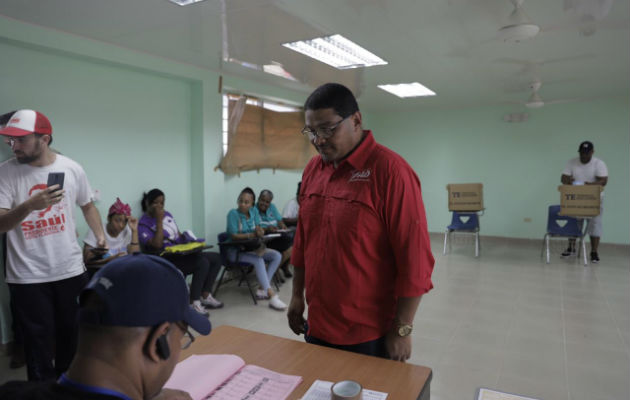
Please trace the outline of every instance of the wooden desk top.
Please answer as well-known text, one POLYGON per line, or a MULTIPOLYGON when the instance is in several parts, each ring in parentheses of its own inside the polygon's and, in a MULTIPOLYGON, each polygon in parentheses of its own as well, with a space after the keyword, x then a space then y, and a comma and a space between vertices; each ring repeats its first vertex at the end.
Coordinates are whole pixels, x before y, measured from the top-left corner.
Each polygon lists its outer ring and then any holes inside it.
POLYGON ((292 400, 300 399, 316 379, 325 380, 334 382, 346 379, 356 380, 365 388, 389 393, 388 400, 405 400, 428 399, 432 372, 430 368, 373 357, 310 344, 225 325, 213 329, 209 336, 198 336, 189 349, 182 351, 180 361, 193 354, 235 354, 244 359, 247 364, 254 364, 281 373, 302 376, 303 381, 288 398, 292 400))

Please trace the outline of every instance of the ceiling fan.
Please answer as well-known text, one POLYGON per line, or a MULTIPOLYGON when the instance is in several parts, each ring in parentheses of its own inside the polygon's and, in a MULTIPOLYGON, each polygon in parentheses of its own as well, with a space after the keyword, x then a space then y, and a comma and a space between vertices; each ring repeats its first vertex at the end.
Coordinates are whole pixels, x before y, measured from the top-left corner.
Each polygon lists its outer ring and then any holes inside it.
POLYGON ((506 42, 517 43, 535 37, 540 31, 540 27, 532 22, 525 12, 522 5, 523 5, 524 0, 510 0, 514 7, 514 9, 509 17, 509 24, 501 27, 498 31, 498 37, 506 42))
POLYGON ((528 108, 534 109, 541 108, 546 105, 553 104, 575 102, 583 100, 578 98, 564 99, 558 99, 554 100, 546 101, 542 99, 538 92, 542 86, 542 82, 540 80, 536 80, 530 83, 529 88, 531 89, 531 93, 527 101, 509 101, 505 103, 514 104, 520 104, 524 105, 528 108))

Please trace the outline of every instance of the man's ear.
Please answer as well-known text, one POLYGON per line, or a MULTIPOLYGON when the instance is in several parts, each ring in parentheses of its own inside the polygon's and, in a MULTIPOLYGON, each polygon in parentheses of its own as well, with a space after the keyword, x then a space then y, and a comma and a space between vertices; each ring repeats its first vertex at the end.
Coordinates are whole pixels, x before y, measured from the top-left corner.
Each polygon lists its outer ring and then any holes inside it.
POLYGON ((146 357, 155 362, 159 362, 168 358, 170 354, 170 350, 168 347, 168 340, 159 338, 166 338, 171 325, 169 322, 165 322, 150 330, 145 340, 143 351, 146 357), (165 344, 167 348, 164 348, 165 344))
POLYGON ((352 122, 355 129, 361 130, 362 128, 362 115, 360 111, 356 111, 351 117, 352 122))

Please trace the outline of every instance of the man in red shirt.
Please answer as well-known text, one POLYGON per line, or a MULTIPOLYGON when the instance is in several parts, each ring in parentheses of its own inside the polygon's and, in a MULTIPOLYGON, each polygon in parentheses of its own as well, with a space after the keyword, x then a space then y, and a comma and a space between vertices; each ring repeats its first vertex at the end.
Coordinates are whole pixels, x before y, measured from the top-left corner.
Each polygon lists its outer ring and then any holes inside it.
POLYGON ((309 97, 304 106, 306 126, 301 133, 307 135, 319 153, 305 168, 299 195, 300 207, 291 263, 295 266, 292 297, 288 312, 289 325, 296 334, 304 333, 306 342, 402 361, 411 356, 411 334, 414 317, 422 295, 433 287, 431 277, 434 261, 431 251, 419 180, 410 166, 396 153, 376 143, 370 130, 362 130, 362 117, 355 99, 350 90, 339 84, 328 83, 319 87, 309 97), (304 320, 305 300, 308 305, 308 323, 304 320))

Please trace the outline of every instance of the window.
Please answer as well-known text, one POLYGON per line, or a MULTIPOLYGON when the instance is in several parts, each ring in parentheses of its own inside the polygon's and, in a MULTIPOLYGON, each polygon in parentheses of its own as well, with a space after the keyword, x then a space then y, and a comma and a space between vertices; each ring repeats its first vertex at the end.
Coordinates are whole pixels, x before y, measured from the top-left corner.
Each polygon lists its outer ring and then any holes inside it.
POLYGON ((310 143, 300 132, 304 125, 303 113, 301 108, 294 106, 247 96, 224 94, 222 104, 222 148, 223 156, 219 167, 225 174, 239 174, 243 171, 258 170, 263 168, 282 169, 302 169, 311 157, 316 154, 310 143))

